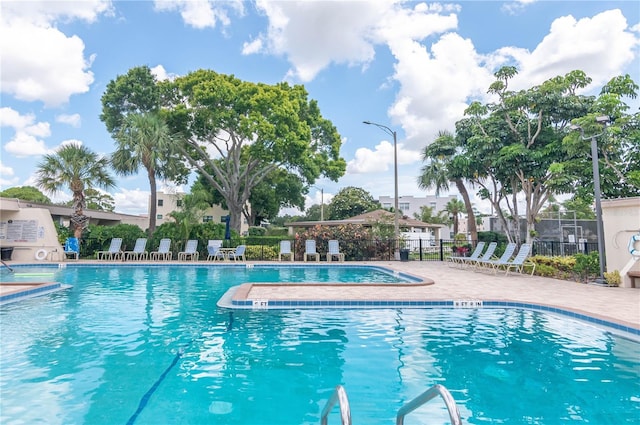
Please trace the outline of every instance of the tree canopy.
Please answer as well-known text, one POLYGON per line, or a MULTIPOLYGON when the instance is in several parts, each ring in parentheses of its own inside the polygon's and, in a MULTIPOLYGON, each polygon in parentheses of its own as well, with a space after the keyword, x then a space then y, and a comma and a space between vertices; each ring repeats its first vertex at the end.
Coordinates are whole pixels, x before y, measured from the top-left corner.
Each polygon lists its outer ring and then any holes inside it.
MULTIPOLYGON (((348 218, 370 211, 381 208, 379 204, 368 191, 360 188, 350 186, 341 189, 332 199, 328 209, 329 213, 328 217, 332 220, 339 220, 348 218)), ((328 216, 325 211, 325 218, 328 216)))
POLYGON ((241 81, 235 77, 201 69, 165 85, 164 112, 171 129, 182 136, 182 142, 174 144, 175 150, 221 194, 230 213, 232 228, 239 230, 242 212, 254 189, 277 169, 284 169, 296 175, 303 184, 311 184, 321 176, 336 180, 345 173, 346 164, 339 154, 341 142, 338 132, 330 121, 322 117, 316 101, 309 99, 303 86, 290 86, 286 83, 271 85, 241 81))
POLYGON ((46 204, 50 204, 51 200, 39 190, 32 186, 22 186, 16 187, 8 188, 0 192, 0 197, 12 198, 16 198, 22 200, 36 202, 46 204))
MULTIPOLYGON (((553 195, 568 193, 593 193, 588 143, 570 129, 572 124, 581 124, 585 134, 609 133, 608 146, 612 150, 606 152, 601 148, 600 161, 612 160, 607 173, 618 171, 617 177, 629 183, 627 193, 633 193, 634 176, 632 159, 638 152, 637 114, 633 116, 624 116, 625 107, 621 96, 635 97, 636 85, 627 77, 615 78, 605 86, 601 95, 596 98, 579 94, 592 80, 581 71, 577 70, 548 80, 532 88, 515 91, 510 89, 509 83, 517 73, 517 68, 506 66, 495 72, 496 81, 489 87, 489 92, 495 95, 496 102, 484 104, 473 102, 465 112, 466 117, 456 123, 455 142, 451 150, 440 138, 436 140, 437 146, 425 149, 425 158, 436 164, 444 158, 447 173, 479 188, 479 196, 490 201, 512 240, 520 242, 520 217, 525 216, 527 225, 527 241, 533 236, 536 216, 553 195), (609 115, 614 123, 606 131, 594 120, 597 115, 609 115)), ((611 187, 614 180, 610 177, 611 187)))

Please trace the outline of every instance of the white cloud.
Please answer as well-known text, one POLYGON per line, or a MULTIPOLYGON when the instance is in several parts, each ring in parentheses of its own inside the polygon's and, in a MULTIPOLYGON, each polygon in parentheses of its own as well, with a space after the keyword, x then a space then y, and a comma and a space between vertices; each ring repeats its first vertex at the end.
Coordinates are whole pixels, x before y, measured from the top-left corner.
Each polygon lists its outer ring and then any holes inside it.
MULTIPOLYGON (((385 140, 383 140, 372 150, 368 148, 360 148, 356 150, 353 160, 348 161, 347 166, 347 174, 359 174, 374 173, 388 170, 393 168, 394 164, 394 154, 393 143, 385 140)), ((403 143, 397 143, 397 159, 398 165, 414 163, 420 159, 420 152, 404 149, 403 143)))
POLYGON ((17 1, 3 2, 0 23, 0 49, 2 53, 0 85, 2 92, 11 94, 17 99, 27 101, 40 100, 48 106, 57 106, 67 102, 72 95, 87 92, 93 80, 93 74, 89 69, 94 57, 84 58, 84 42, 77 36, 66 36, 54 26, 58 22, 69 22, 77 19, 92 23, 102 14, 108 15, 112 13, 111 1, 102 0, 84 0, 79 2, 59 1, 17 1))
POLYGON ((0 163, 0 175, 5 176, 12 176, 14 175, 14 171, 12 167, 7 166, 1 162, 0 163))
POLYGON ((170 73, 168 73, 162 65, 158 65, 150 69, 151 73, 155 76, 158 81, 163 81, 167 80, 172 81, 176 78, 178 77, 178 75, 170 73))
POLYGON ((288 74, 304 82, 312 80, 320 71, 332 63, 353 65, 366 64, 373 60, 375 53, 371 40, 373 36, 372 26, 381 16, 381 12, 391 7, 388 3, 356 2, 280 2, 258 1, 256 7, 269 18, 269 30, 245 45, 244 54, 260 52, 287 56, 293 67, 288 74))
POLYGON ((534 84, 538 84, 557 75, 563 75, 573 70, 582 70, 593 79, 592 86, 600 87, 613 77, 624 73, 624 69, 633 61, 640 45, 640 37, 632 30, 619 9, 602 12, 592 17, 577 20, 570 15, 556 19, 552 24, 549 33, 530 54, 527 50, 506 48, 498 51, 497 55, 511 56, 518 62, 519 74, 514 80, 514 88, 529 87, 534 84))
POLYGON ((48 106, 57 106, 68 101, 71 95, 88 92, 90 84, 94 81, 93 74, 89 69, 92 59, 86 60, 83 55, 84 49, 84 42, 77 36, 68 37, 57 29, 50 27, 40 27, 24 21, 16 21, 10 24, 3 23, 0 27, 0 48, 2 52, 1 79, 2 92, 9 93, 17 99, 25 101, 41 101, 48 106))
POLYGON ((148 207, 150 192, 137 189, 130 190, 122 189, 121 191, 113 194, 112 195, 114 199, 115 211, 121 213, 138 215, 139 214, 148 214, 148 207))
POLYGON ((55 119, 56 121, 57 122, 66 124, 71 125, 71 126, 76 128, 80 127, 81 123, 81 117, 80 115, 76 113, 77 114, 63 114, 57 115, 55 119))
POLYGON ((238 0, 222 2, 210 0, 206 1, 180 0, 154 0, 154 8, 159 11, 179 11, 182 18, 186 24, 198 29, 213 28, 219 23, 224 27, 229 26, 231 22, 229 15, 230 10, 240 15, 244 14, 244 5, 242 1, 238 0))
POLYGON ((39 122, 35 123, 35 116, 32 114, 21 115, 19 112, 7 107, 0 108, 0 126, 13 128, 15 133, 12 139, 4 145, 5 151, 19 157, 39 155, 47 153, 47 149, 44 141, 40 139, 51 136, 50 125, 46 122, 39 122))
POLYGON ((54 22, 61 21, 67 22, 71 20, 79 19, 91 23, 96 21, 99 15, 112 15, 113 11, 111 0, 56 1, 39 0, 30 0, 28 1, 7 1, 2 3, 2 10, 3 20, 10 21, 18 19, 24 19, 38 25, 47 25, 54 22))

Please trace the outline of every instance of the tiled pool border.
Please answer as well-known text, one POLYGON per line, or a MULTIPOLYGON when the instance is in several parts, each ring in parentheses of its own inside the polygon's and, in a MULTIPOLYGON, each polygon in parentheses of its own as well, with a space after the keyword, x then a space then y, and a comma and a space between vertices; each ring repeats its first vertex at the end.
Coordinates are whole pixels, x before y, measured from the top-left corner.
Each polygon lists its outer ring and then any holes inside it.
MULTIPOLYGON (((225 308, 247 310, 318 308, 496 308, 516 308, 553 313, 584 321, 599 326, 606 327, 630 334, 636 337, 640 337, 640 328, 592 316, 560 307, 532 303, 498 300, 255 300, 251 299, 239 300, 233 300, 233 295, 241 285, 230 288, 218 301, 218 306, 225 308)), ((327 267, 327 264, 293 263, 270 263, 266 264, 232 263, 177 263, 173 262, 159 263, 148 263, 144 262, 130 263, 112 263, 36 263, 11 265, 12 269, 34 267, 45 268, 88 267, 138 267, 142 266, 147 267, 208 267, 271 268, 275 267, 292 268, 327 267)), ((397 276, 415 283, 424 283, 424 279, 402 272, 398 272, 382 266, 370 265, 332 264, 331 267, 365 268, 378 270, 397 276)), ((3 299, 15 294, 8 294, 0 298, 0 304, 4 303, 3 299)), ((37 293, 29 296, 41 295, 37 293)))
POLYGON ((57 282, 43 282, 41 283, 25 283, 24 286, 31 286, 30 288, 15 290, 17 291, 6 294, 0 296, 0 305, 2 305, 46 294, 68 288, 70 287, 57 282))

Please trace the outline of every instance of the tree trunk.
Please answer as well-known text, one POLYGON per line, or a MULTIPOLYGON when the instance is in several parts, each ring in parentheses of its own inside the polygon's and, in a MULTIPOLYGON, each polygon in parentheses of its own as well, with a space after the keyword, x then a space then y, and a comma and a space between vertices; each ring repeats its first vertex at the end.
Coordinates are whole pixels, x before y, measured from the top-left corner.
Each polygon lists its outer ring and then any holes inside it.
POLYGON ((467 227, 470 233, 471 240, 477 243, 478 237, 477 226, 475 216, 468 192, 462 180, 456 178, 455 183, 464 201, 467 213, 467 227))
POLYGON ((152 236, 155 231, 156 227, 157 205, 157 192, 155 172, 148 168, 148 177, 150 185, 151 196, 150 197, 149 217, 148 236, 152 236))

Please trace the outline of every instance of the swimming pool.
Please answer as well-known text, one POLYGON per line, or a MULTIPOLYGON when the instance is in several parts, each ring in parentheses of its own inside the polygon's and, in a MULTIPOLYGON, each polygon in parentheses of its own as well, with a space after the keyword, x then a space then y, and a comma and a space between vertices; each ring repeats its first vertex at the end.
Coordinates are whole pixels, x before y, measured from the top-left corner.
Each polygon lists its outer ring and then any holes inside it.
MULTIPOLYGON (((336 385, 342 383, 348 392, 354 424, 393 424, 397 408, 438 382, 446 386, 455 398, 465 423, 555 424, 560 423, 634 424, 640 414, 640 343, 566 317, 518 309, 318 309, 247 311, 231 311, 215 307, 219 297, 230 287, 247 281, 248 270, 242 267, 70 267, 56 272, 56 280, 72 285, 71 289, 7 305, 0 309, 1 336, 0 389, 0 423, 158 424, 163 423, 286 424, 319 423, 320 411, 336 385)), ((449 423, 443 403, 434 400, 408 416, 406 422, 449 423)), ((329 423, 340 423, 335 412, 329 423)))

